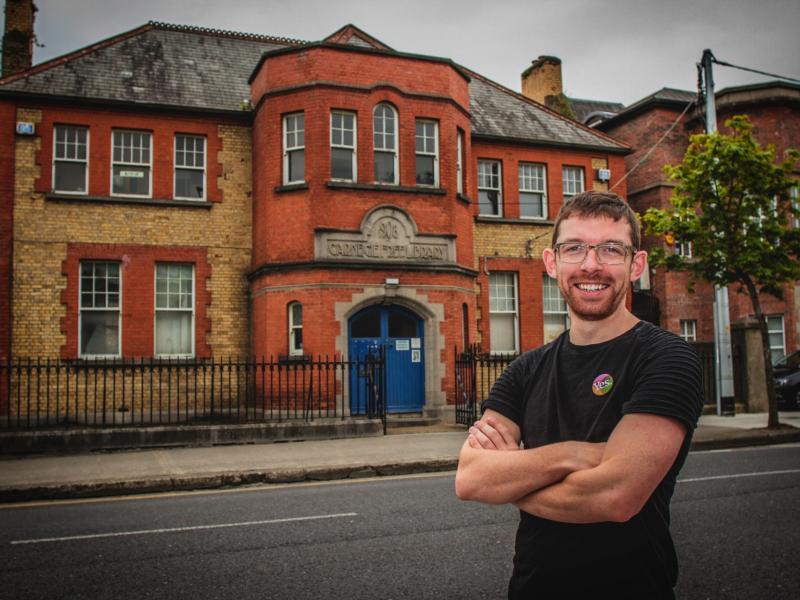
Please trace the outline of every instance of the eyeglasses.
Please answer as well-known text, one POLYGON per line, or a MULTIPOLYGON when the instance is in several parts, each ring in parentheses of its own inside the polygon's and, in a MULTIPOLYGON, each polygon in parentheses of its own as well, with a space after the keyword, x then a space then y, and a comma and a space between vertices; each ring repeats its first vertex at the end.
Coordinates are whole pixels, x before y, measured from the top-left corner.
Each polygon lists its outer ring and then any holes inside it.
POLYGON ((594 249, 597 262, 601 264, 610 265, 615 265, 624 263, 628 251, 634 252, 634 248, 620 243, 610 242, 599 244, 588 244, 581 242, 563 242, 555 245, 554 248, 564 263, 578 264, 583 263, 589 251, 594 249))

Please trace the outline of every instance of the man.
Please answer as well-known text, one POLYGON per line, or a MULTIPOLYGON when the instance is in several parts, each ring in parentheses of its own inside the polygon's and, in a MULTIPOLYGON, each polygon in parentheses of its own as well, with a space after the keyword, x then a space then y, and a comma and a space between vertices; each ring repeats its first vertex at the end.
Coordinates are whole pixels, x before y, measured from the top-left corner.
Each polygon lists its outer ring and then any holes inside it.
POLYGON ((551 247, 544 251, 543 260, 549 275, 556 279, 569 308, 571 328, 554 341, 517 358, 497 381, 484 405, 483 418, 472 427, 460 455, 455 489, 459 498, 490 503, 512 503, 520 509, 521 518, 517 534, 509 598, 672 598, 678 565, 669 529, 669 503, 701 409, 701 371, 695 352, 681 339, 635 317, 624 305, 630 287, 647 266, 646 252, 640 250, 641 234, 636 214, 615 194, 588 192, 576 195, 563 206, 555 222, 551 247))

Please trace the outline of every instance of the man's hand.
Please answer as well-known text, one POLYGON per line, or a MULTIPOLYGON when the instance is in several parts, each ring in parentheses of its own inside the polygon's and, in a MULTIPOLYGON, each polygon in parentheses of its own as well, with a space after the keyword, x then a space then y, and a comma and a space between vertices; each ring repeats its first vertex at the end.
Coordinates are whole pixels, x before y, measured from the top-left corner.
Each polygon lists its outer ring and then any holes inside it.
POLYGON ((471 447, 475 449, 494 450, 520 450, 519 441, 514 437, 514 433, 509 427, 494 416, 489 416, 484 419, 478 421, 469 429, 468 442, 471 447))

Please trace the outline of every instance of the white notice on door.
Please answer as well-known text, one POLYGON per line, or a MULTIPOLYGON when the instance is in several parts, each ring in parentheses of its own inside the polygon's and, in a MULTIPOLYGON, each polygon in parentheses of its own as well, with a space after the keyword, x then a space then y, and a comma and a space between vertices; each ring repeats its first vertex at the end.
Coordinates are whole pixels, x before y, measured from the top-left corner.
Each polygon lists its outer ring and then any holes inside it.
POLYGON ((411 362, 413 363, 417 363, 421 362, 421 350, 415 349, 411 351, 411 362))
POLYGON ((410 348, 410 344, 408 339, 402 340, 398 339, 397 341, 396 339, 396 346, 395 344, 396 351, 408 351, 410 348))
POLYGON ((417 349, 421 348, 421 339, 419 338, 411 338, 411 348, 413 349, 417 349))

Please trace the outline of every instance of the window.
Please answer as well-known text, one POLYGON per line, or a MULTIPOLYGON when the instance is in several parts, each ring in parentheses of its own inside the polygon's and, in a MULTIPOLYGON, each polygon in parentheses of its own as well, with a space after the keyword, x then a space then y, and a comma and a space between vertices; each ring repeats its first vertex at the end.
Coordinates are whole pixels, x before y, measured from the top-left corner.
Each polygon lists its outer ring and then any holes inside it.
POLYGON ((439 186, 438 157, 438 123, 434 121, 424 120, 416 120, 416 182, 419 185, 434 186, 439 186))
POLYGON ((479 215, 496 216, 502 216, 501 166, 500 161, 478 160, 478 179, 479 215))
POLYGON ((697 323, 696 320, 680 320, 680 337, 688 342, 696 342, 696 327, 697 323))
POLYGON ((795 216, 792 220, 792 224, 795 229, 800 229, 800 187, 794 186, 790 191, 791 204, 795 211, 795 216))
POLYGON ((99 261, 80 262, 80 276, 79 353, 82 358, 107 357, 118 357, 120 353, 120 327, 121 287, 119 263, 99 261))
POLYGON ((565 202, 573 195, 580 193, 584 191, 584 171, 582 167, 564 166, 562 169, 563 193, 564 200, 565 202))
POLYGON ((569 328, 569 318, 566 303, 558 287, 557 281, 549 276, 547 273, 543 273, 542 288, 544 327, 544 342, 545 344, 557 338, 558 336, 569 328))
POLYGON ((356 171, 356 118, 354 113, 333 111, 331 115, 331 131, 330 135, 331 151, 331 179, 353 181, 357 180, 356 171))
POLYGON ((518 351, 517 314, 516 274, 508 272, 490 273, 489 282, 490 342, 491 353, 512 353, 518 351))
POLYGON ((374 174, 375 182, 379 183, 398 184, 399 180, 397 137, 397 116, 394 108, 384 102, 376 106, 373 112, 374 174))
POLYGON ((283 119, 284 144, 283 155, 283 183, 288 184, 304 182, 305 178, 304 171, 304 113, 297 113, 296 114, 286 115, 283 119))
POLYGON ((175 150, 174 197, 180 199, 205 200, 206 141, 205 137, 179 134, 175 136, 175 150))
POLYGON ((784 319, 783 315, 766 316, 767 327, 771 358, 773 363, 784 356, 786 349, 785 344, 784 323, 784 319))
POLYGON ((519 163, 519 187, 520 217, 534 218, 547 219, 547 207, 546 190, 545 169, 544 165, 537 164, 519 163))
POLYGON ((679 241, 675 243, 675 254, 682 257, 687 258, 692 258, 692 242, 679 242, 679 241))
POLYGON ((465 186, 464 181, 464 132, 459 129, 457 132, 457 154, 456 158, 457 176, 457 194, 463 194, 465 186))
POLYGON ((298 356, 303 354, 303 339, 302 335, 303 331, 302 316, 302 304, 298 302, 293 302, 288 305, 289 350, 289 356, 298 356))
POLYGON ((55 126, 54 133, 53 187, 54 192, 76 194, 86 194, 88 190, 88 129, 84 127, 68 126, 55 126))
POLYGON ((151 197, 151 184, 152 174, 151 170, 152 142, 152 135, 147 132, 136 131, 114 130, 112 137, 112 195, 151 197))
POLYGON ((157 356, 192 356, 194 352, 194 266, 190 264, 161 263, 156 265, 155 308, 155 352, 157 356))

